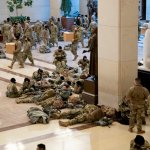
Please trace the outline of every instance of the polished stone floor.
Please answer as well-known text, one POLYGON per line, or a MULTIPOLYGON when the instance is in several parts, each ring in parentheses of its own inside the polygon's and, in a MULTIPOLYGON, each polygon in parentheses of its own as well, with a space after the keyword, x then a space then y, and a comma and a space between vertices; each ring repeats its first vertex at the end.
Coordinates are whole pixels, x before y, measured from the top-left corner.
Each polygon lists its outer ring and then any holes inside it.
MULTIPOLYGON (((12 58, 12 54, 6 54, 8 59, 0 59, 0 106, 0 150, 36 150, 36 145, 40 143, 46 144, 47 150, 125 150, 129 149, 130 140, 134 138, 137 132, 131 133, 128 132, 128 126, 122 125, 116 122, 114 122, 112 126, 108 127, 102 127, 91 125, 82 124, 69 127, 60 127, 57 120, 50 121, 50 123, 46 125, 40 124, 31 125, 27 116, 26 117, 26 112, 28 108, 36 104, 16 104, 14 99, 10 99, 5 97, 5 92, 10 78, 15 77, 17 81, 18 88, 22 84, 24 77, 31 77, 32 73, 39 68, 45 69, 51 73, 56 67, 52 64, 53 60, 53 51, 58 47, 53 47, 51 53, 45 54, 40 54, 37 50, 33 50, 33 55, 35 62, 35 66, 31 66, 28 60, 23 69, 18 68, 17 62, 12 70, 7 67, 11 62, 12 58)), ((69 50, 67 52, 68 65, 72 66, 77 67, 77 61, 84 56, 82 53, 83 49, 79 48, 78 52, 79 56, 75 62, 72 61, 73 57, 69 50)), ((146 131, 144 137, 150 142, 150 122, 147 118, 147 124, 143 127, 146 131)), ((139 59, 143 58, 142 57, 142 48, 140 48, 140 55, 139 59)), ((61 42, 58 44, 63 46, 68 43, 61 42)), ((89 53, 85 55, 89 57, 89 53)), ((141 42, 139 44, 143 45, 141 42)))

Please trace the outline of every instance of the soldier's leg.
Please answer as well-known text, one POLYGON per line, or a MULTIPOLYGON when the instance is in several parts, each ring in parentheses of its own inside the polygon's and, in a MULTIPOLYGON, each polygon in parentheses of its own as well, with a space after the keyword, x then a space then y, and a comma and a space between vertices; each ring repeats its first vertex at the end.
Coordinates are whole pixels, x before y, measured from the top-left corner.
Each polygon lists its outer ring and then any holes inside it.
POLYGON ((27 56, 29 60, 32 64, 33 66, 34 64, 34 62, 31 51, 30 54, 29 52, 27 56))
POLYGON ((82 48, 84 48, 84 39, 82 38, 81 40, 82 48))
POLYGON ((25 62, 27 58, 27 54, 25 53, 23 53, 23 62, 25 62))
POLYGON ((76 60, 78 56, 77 53, 77 49, 78 43, 73 43, 71 47, 71 51, 74 56, 73 62, 74 61, 76 60))
POLYGON ((9 66, 8 67, 12 69, 15 62, 16 62, 17 58, 17 57, 14 53, 13 58, 11 65, 9 66))
POLYGON ((130 112, 129 126, 129 131, 132 132, 134 131, 132 131, 135 125, 136 116, 137 114, 137 110, 135 109, 131 109, 130 112))
POLYGON ((144 108, 140 108, 142 109, 138 109, 137 112, 137 119, 136 117, 137 123, 137 132, 138 134, 142 133, 146 133, 144 132, 146 131, 142 130, 142 115, 144 112, 144 108))
POLYGON ((20 65, 20 68, 24 68, 24 66, 23 55, 21 54, 20 53, 17 57, 18 60, 20 65))

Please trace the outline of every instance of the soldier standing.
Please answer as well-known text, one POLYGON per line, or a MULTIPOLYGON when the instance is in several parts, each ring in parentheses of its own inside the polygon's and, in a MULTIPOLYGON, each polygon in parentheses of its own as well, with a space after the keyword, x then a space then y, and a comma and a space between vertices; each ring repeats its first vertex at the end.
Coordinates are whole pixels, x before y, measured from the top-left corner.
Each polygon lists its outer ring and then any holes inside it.
POLYGON ((25 62, 27 58, 29 59, 32 64, 30 65, 34 65, 34 62, 32 56, 31 50, 32 46, 31 47, 30 39, 29 38, 25 38, 25 39, 23 47, 23 61, 25 62))
POLYGON ((74 61, 77 59, 78 56, 77 53, 78 44, 79 38, 78 32, 76 27, 74 30, 74 38, 72 42, 71 49, 71 51, 74 56, 73 62, 74 61))
POLYGON ((10 33, 11 25, 9 25, 9 23, 5 20, 4 19, 4 23, 1 29, 2 29, 3 40, 4 44, 5 44, 10 41, 8 41, 10 33))
POLYGON ((20 68, 24 68, 23 60, 22 56, 23 58, 21 50, 22 46, 22 44, 20 40, 19 41, 20 35, 16 35, 15 49, 14 53, 13 54, 13 59, 11 65, 9 66, 8 67, 12 69, 14 64, 18 59, 20 67, 20 68))
POLYGON ((63 68, 66 68, 66 62, 67 62, 66 58, 66 54, 64 50, 63 51, 61 46, 59 46, 58 51, 57 49, 54 53, 54 59, 53 63, 54 63, 56 67, 56 71, 59 72, 60 72, 65 69, 63 68))
POLYGON ((144 113, 145 100, 148 98, 149 93, 148 89, 147 89, 141 85, 141 80, 138 78, 137 77, 134 81, 134 86, 130 88, 127 94, 127 100, 129 100, 130 104, 130 113, 129 128, 129 132, 133 132, 133 129, 135 125, 135 120, 137 123, 137 133, 140 134, 145 133, 144 129, 143 131, 142 128, 142 116, 144 113))
POLYGON ((53 23, 52 22, 50 28, 51 36, 51 40, 54 47, 55 44, 55 42, 58 47, 58 27, 53 23))
POLYGON ((39 42, 40 44, 41 39, 42 25, 38 19, 37 22, 36 22, 34 27, 36 28, 34 29, 36 34, 37 42, 39 42))
POLYGON ((48 41, 50 37, 49 30, 48 31, 48 27, 49 26, 45 25, 43 30, 42 33, 43 42, 45 45, 46 47, 48 45, 48 41))

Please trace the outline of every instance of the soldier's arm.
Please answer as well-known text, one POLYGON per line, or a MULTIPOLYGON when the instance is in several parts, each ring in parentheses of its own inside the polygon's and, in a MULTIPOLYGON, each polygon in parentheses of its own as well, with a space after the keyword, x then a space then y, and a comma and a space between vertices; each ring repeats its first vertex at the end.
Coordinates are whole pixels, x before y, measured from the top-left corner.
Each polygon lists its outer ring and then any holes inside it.
POLYGON ((132 96, 132 88, 130 88, 126 95, 126 100, 129 101, 131 100, 132 96))

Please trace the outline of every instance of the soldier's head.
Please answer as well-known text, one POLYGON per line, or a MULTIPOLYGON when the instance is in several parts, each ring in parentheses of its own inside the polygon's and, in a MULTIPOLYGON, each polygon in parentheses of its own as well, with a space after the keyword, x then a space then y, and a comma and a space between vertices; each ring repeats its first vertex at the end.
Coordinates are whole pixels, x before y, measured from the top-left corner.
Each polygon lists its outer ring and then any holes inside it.
POLYGON ((15 78, 11 78, 10 80, 12 83, 16 83, 16 79, 15 78))
POLYGON ((136 85, 137 85, 141 84, 141 80, 139 78, 135 78, 134 83, 136 85))
POLYGON ((67 83, 70 87, 71 86, 71 82, 69 81, 67 81, 67 83))
POLYGON ((135 139, 134 140, 134 141, 137 146, 141 146, 144 145, 145 141, 144 137, 140 135, 136 135, 135 139))
POLYGON ((16 40, 19 40, 20 38, 20 33, 17 33, 15 37, 16 37, 16 40))
POLYGON ((43 72, 43 70, 42 69, 38 69, 38 74, 42 74, 43 72))
POLYGON ((59 46, 58 49, 60 52, 62 50, 62 46, 59 46))
POLYGON ((30 80, 29 78, 25 78, 24 81, 24 82, 28 82, 29 84, 30 80))
POLYGON ((63 80, 64 80, 64 76, 61 76, 60 79, 63 80))
POLYGON ((87 56, 83 56, 83 60, 87 60, 87 56))
POLYGON ((82 85, 81 81, 77 81, 76 84, 77 86, 81 86, 82 85))
POLYGON ((46 150, 46 148, 45 144, 39 144, 38 143, 37 148, 36 150, 46 150))

